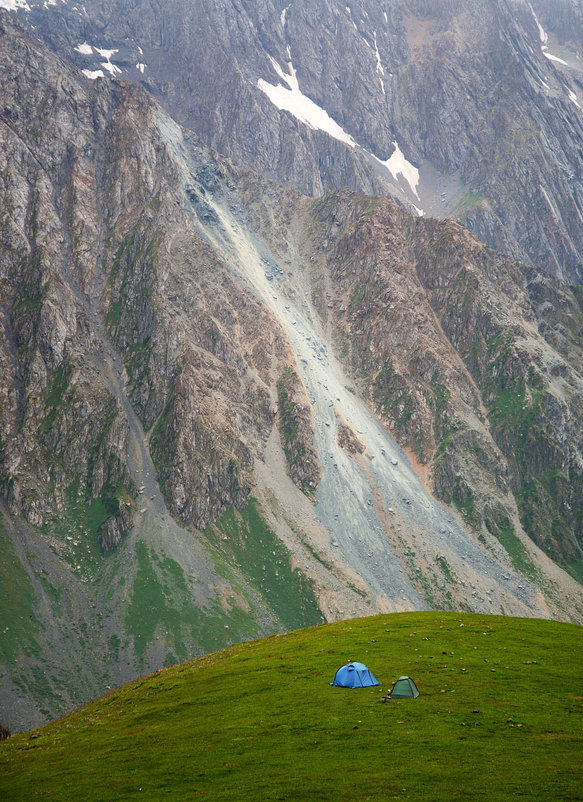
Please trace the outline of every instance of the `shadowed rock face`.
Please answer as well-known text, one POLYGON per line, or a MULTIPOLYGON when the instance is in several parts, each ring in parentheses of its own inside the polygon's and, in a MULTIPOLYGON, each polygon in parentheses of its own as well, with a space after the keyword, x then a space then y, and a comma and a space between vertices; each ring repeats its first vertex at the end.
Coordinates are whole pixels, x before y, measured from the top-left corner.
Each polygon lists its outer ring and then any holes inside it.
POLYGON ((7 13, 0 15, 0 238, 0 535, 6 555, 5 640, 0 700, 12 729, 36 723, 111 685, 185 657, 262 633, 377 611, 432 607, 582 619, 583 592, 556 562, 575 572, 581 557, 582 316, 580 298, 556 279, 485 248, 457 222, 417 218, 386 197, 364 196, 345 189, 315 200, 230 163, 172 120, 141 87, 121 82, 89 79, 25 34, 7 13))
POLYGON ((92 74, 139 81, 157 97, 174 118, 191 129, 216 150, 273 179, 313 196, 341 186, 392 196, 430 216, 459 218, 485 243, 573 284, 581 281, 583 192, 580 142, 582 137, 583 73, 577 54, 583 45, 580 7, 574 0, 450 1, 425 3, 420 0, 359 0, 348 5, 330 0, 255 2, 169 0, 161 5, 144 0, 101 0, 86 4, 82 13, 70 4, 32 5, 30 12, 17 12, 61 55, 92 74), (400 178, 401 153, 409 164, 400 178), (380 163, 394 156, 389 170, 380 163))

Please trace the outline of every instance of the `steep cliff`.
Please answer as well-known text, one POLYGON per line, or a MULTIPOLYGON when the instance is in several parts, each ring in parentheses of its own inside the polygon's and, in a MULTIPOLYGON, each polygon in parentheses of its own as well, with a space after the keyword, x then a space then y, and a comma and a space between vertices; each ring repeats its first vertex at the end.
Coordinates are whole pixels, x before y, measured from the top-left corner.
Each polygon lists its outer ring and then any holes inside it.
POLYGON ((0 522, 3 552, 1 717, 15 729, 51 717, 77 702, 140 673, 232 641, 322 620, 311 580, 298 572, 290 550, 276 539, 259 504, 253 502, 253 535, 275 548, 263 555, 263 570, 277 572, 290 597, 284 608, 259 581, 250 562, 218 555, 213 539, 193 538, 192 527, 201 530, 235 507, 246 508, 227 530, 233 538, 246 536, 253 465, 274 426, 276 378, 293 358, 277 324, 195 230, 199 212, 204 219, 203 184, 223 185, 231 173, 196 141, 188 148, 193 186, 182 184, 181 166, 162 135, 177 128, 139 87, 93 82, 47 52, 2 14, 0 38, 2 65, 1 149, 2 205, 1 287, 0 522))

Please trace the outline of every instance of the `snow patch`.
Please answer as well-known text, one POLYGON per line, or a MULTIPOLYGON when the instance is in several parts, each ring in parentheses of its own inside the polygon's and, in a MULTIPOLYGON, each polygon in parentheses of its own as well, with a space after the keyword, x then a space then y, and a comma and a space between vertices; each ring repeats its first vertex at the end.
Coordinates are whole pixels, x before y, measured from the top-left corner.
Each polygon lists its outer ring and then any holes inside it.
POLYGON ((105 49, 102 49, 95 47, 96 52, 103 58, 110 62, 112 56, 118 52, 118 49, 113 49, 109 50, 105 49))
POLYGON ((104 78, 105 76, 102 70, 97 70, 93 71, 85 69, 81 70, 88 78, 93 80, 99 78, 104 78))
POLYGON ((92 46, 85 41, 83 43, 76 46, 74 50, 85 56, 89 56, 93 55, 93 50, 106 60, 99 65, 104 69, 94 71, 82 70, 89 78, 105 77, 104 70, 110 73, 112 77, 123 72, 117 65, 111 63, 111 57, 119 51, 116 49, 105 49, 92 46))
POLYGON ((106 49, 94 47, 95 51, 103 58, 107 60, 101 63, 101 67, 106 70, 114 77, 118 74, 122 75, 122 70, 116 65, 111 63, 111 57, 118 52, 118 49, 106 49))
POLYGON ((548 35, 541 25, 539 20, 531 4, 529 2, 529 6, 534 19, 539 31, 539 35, 541 44, 544 48, 548 43, 548 35))
POLYGON ((576 93, 569 89, 568 92, 570 100, 576 105, 578 109, 581 109, 576 93))
MULTIPOLYGON (((405 182, 413 196, 419 200, 417 187, 420 179, 419 170, 405 158, 396 141, 393 142, 394 150, 390 158, 384 161, 360 146, 343 128, 330 117, 326 111, 301 92, 288 46, 288 73, 287 75, 277 61, 270 56, 270 60, 275 71, 284 84, 273 85, 262 79, 258 79, 257 86, 279 110, 289 112, 298 120, 312 129, 322 131, 352 148, 358 148, 384 166, 399 185, 405 182)), ((411 204, 419 216, 425 215, 423 209, 411 204)))
POLYGON ((376 59, 376 70, 379 77, 380 82, 383 95, 386 95, 385 90, 383 78, 384 74, 384 68, 383 68, 377 43, 377 34, 375 29, 374 34, 374 44, 376 59))
POLYGON ((121 74, 122 70, 116 65, 108 61, 103 63, 102 61, 101 66, 110 73, 113 78, 117 74, 121 74))
MULTIPOLYGON (((391 174, 397 182, 400 176, 406 181, 414 195, 419 199, 417 188, 419 183, 419 170, 405 158, 396 140, 393 143, 395 150, 389 159, 383 161, 375 157, 391 174)), ((422 210, 416 209, 421 214, 423 214, 422 210)))
POLYGON ((567 62, 560 58, 550 53, 543 49, 543 55, 548 59, 552 61, 557 62, 563 65, 568 66, 567 62))
POLYGON ((145 69, 147 65, 143 63, 139 62, 136 65, 136 69, 142 73, 143 74, 145 69))
POLYGON ((358 32, 358 29, 353 19, 352 18, 352 14, 351 9, 349 6, 345 6, 347 13, 350 18, 350 20, 355 30, 358 32))
POLYGON ((27 0, 0 0, 0 7, 10 11, 15 11, 19 9, 23 9, 30 12, 30 7, 26 1, 27 0))
POLYGON ((384 69, 382 65, 378 48, 377 41, 377 35, 375 30, 374 33, 374 44, 376 59, 377 62, 376 67, 377 73, 384 76, 384 69))
MULTIPOLYGON (((270 56, 271 63, 278 76, 284 81, 287 87, 280 84, 273 85, 262 79, 258 80, 257 86, 279 110, 290 112, 294 117, 314 130, 321 130, 338 140, 354 148, 357 144, 349 134, 329 116, 327 112, 301 92, 291 58, 288 63, 289 74, 285 73, 279 64, 270 56)), ((290 56, 289 47, 287 56, 290 56)))
POLYGON ((86 42, 78 45, 73 49, 83 55, 88 55, 88 56, 93 54, 93 47, 86 42))
POLYGON ((286 26, 286 22, 287 12, 290 7, 291 4, 290 4, 284 8, 281 13, 280 19, 282 28, 285 29, 286 26))
POLYGON ((542 52, 545 57, 550 60, 568 67, 567 62, 560 58, 548 52, 548 35, 542 26, 531 4, 528 3, 538 29, 542 52))

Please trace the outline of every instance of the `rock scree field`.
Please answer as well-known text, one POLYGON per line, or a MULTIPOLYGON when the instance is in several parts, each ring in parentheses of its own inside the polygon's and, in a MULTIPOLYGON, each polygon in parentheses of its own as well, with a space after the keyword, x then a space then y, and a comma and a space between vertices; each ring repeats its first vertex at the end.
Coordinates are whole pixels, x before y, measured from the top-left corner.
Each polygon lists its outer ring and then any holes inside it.
POLYGON ((47 726, 15 736, 0 744, 0 795, 3 800, 54 799, 114 800, 118 799, 309 800, 348 798, 358 800, 485 799, 573 800, 582 798, 583 700, 582 684, 583 630, 579 626, 557 622, 460 613, 424 612, 384 615, 329 624, 240 644, 163 670, 111 692, 47 726), (337 667, 350 660, 364 661, 382 684, 378 687, 354 690, 329 687, 337 667), (417 700, 385 700, 392 684, 402 673, 412 676, 422 693, 417 700))

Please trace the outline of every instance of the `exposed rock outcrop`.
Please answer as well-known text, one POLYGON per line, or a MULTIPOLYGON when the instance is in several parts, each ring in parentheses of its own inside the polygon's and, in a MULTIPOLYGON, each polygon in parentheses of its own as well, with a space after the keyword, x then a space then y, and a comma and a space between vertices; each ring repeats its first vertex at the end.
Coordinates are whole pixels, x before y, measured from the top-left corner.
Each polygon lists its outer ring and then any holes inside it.
POLYGON ((313 497, 320 479, 321 472, 313 442, 313 425, 309 402, 305 390, 297 373, 291 366, 287 366, 277 383, 278 403, 278 426, 291 477, 296 485, 307 495, 313 497))
POLYGON ((341 447, 353 455, 358 454, 362 454, 365 450, 365 446, 360 437, 355 433, 353 429, 341 420, 338 425, 338 441, 341 447))
POLYGON ((317 277, 322 266, 327 274, 328 303, 324 311, 335 330, 339 350, 352 367, 353 375, 381 418, 402 445, 412 450, 421 464, 429 465, 436 494, 459 508, 470 525, 499 535, 498 518, 511 530, 512 511, 518 509, 524 530, 555 559, 576 565, 583 546, 583 532, 579 524, 582 454, 580 396, 583 368, 580 333, 583 329, 581 313, 572 292, 560 284, 481 246, 463 227, 452 222, 414 220, 388 201, 338 193, 311 205, 311 244, 319 256, 311 275, 317 277), (552 313, 555 323, 549 327, 544 315, 552 313))
POLYGON ((347 5, 339 0, 266 0, 260 3, 235 3, 231 0, 166 0, 162 25, 155 7, 145 0, 97 0, 80 15, 75 6, 30 0, 30 9, 17 12, 60 54, 91 74, 138 81, 154 94, 178 121, 197 132, 208 145, 263 174, 314 196, 344 186, 379 194, 389 193, 433 216, 455 216, 490 246, 574 283, 582 280, 583 244, 581 217, 583 206, 582 162, 579 146, 583 132, 581 51, 581 11, 575 0, 492 0, 450 0, 439 2, 356 0, 347 5))

